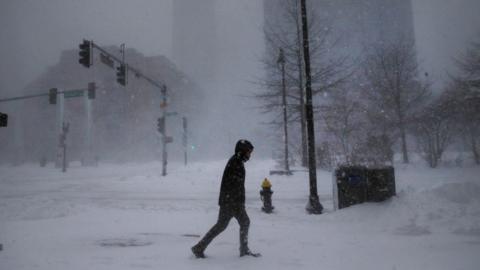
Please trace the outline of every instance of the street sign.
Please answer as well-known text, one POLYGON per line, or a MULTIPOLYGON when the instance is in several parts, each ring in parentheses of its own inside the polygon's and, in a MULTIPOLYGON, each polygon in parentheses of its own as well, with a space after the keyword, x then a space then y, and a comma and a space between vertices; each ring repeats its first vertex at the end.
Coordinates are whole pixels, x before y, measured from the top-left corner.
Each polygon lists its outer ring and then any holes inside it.
POLYGON ((174 116, 178 115, 178 112, 166 112, 165 115, 168 116, 174 116))
POLYGON ((84 95, 84 90, 80 89, 78 90, 73 90, 65 91, 64 93, 64 97, 67 98, 80 97, 84 95))

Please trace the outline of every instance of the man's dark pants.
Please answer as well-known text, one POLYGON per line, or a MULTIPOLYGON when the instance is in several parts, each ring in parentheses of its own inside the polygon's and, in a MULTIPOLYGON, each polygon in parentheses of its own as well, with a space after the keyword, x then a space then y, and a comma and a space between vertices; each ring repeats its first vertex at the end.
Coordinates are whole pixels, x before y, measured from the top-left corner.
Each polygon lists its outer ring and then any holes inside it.
POLYGON ((248 250, 248 233, 250 222, 249 218, 246 212, 244 205, 225 205, 220 207, 220 209, 218 218, 217 223, 213 226, 196 246, 198 249, 205 250, 206 248, 215 237, 225 230, 228 225, 230 220, 235 217, 238 222, 240 226, 240 251, 244 250, 248 250))

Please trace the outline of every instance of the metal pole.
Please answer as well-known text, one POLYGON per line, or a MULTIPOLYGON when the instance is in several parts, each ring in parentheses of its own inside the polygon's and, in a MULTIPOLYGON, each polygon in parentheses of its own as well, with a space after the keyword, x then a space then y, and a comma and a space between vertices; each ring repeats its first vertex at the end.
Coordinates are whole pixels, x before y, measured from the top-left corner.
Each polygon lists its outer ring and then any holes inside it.
MULTIPOLYGON (((134 73, 136 77, 141 77, 143 78, 153 85, 162 90, 163 84, 152 79, 144 74, 140 71, 133 67, 129 65, 126 65, 126 69, 134 73)), ((92 46, 111 58, 119 63, 123 63, 125 62, 123 58, 121 59, 110 53, 96 44, 92 42, 92 46)))
POLYGON ((32 98, 40 97, 44 96, 48 96, 50 94, 46 93, 48 94, 40 94, 30 95, 18 97, 10 98, 0 99, 0 102, 5 102, 19 100, 27 99, 32 98))
POLYGON ((303 167, 308 167, 308 149, 307 130, 306 123, 305 100, 305 86, 304 82, 305 74, 303 54, 302 46, 303 42, 302 40, 301 23, 301 9, 299 8, 298 1, 296 1, 297 21, 296 19, 297 42, 298 49, 297 56, 297 62, 299 74, 299 83, 300 109, 300 113, 302 144, 302 159, 301 157, 303 167))
POLYGON ((308 30, 306 7, 306 0, 301 0, 302 31, 303 35, 303 41, 304 57, 306 81, 306 119, 307 123, 308 145, 309 169, 310 198, 305 209, 311 214, 321 214, 323 210, 323 206, 320 203, 317 191, 316 161, 315 152, 314 118, 313 114, 312 101, 311 76, 310 65, 309 47, 308 30))
POLYGON ((62 132, 61 143, 63 147, 63 159, 62 168, 62 172, 66 172, 67 164, 67 160, 66 155, 67 147, 66 142, 67 134, 69 130, 69 123, 63 123, 62 126, 62 132))
MULTIPOLYGON (((62 172, 66 172, 66 143, 64 143, 63 146, 63 153, 62 168, 62 172)), ((65 134, 64 136, 66 136, 65 134)))
POLYGON ((187 153, 188 147, 187 134, 187 118, 185 117, 183 117, 183 137, 184 155, 184 165, 187 166, 187 153))
MULTIPOLYGON (((24 136, 24 129, 22 125, 20 124, 22 123, 21 119, 25 119, 23 110, 16 115, 12 115, 14 116, 10 118, 10 122, 13 123, 14 135, 14 140, 15 158, 14 163, 15 161, 15 165, 19 165, 23 163, 25 155, 23 154, 26 152, 24 147, 23 147, 25 139, 24 136)), ((25 108, 25 103, 21 101, 20 108, 25 108)))
POLYGON ((92 145, 92 102, 93 101, 88 98, 88 94, 85 94, 84 101, 85 99, 86 117, 86 128, 85 133, 86 131, 85 137, 86 141, 85 142, 85 154, 84 159, 85 157, 85 164, 83 165, 91 165, 93 164, 92 145))
MULTIPOLYGON (((49 96, 49 93, 45 93, 47 94, 38 94, 22 96, 17 97, 0 99, 0 103, 2 102, 6 102, 20 100, 35 98, 39 97, 48 96, 49 96)), ((58 98, 59 95, 64 93, 74 91, 85 90, 87 89, 72 89, 70 90, 57 91, 58 98)))
POLYGON ((58 137, 57 150, 57 154, 56 158, 55 165, 56 168, 60 168, 62 166, 63 154, 61 142, 61 138, 63 130, 64 114, 64 95, 63 93, 61 94, 57 94, 57 116, 56 135, 57 139, 58 137))
POLYGON ((162 107, 161 105, 162 111, 162 117, 164 118, 165 124, 164 132, 162 135, 162 176, 166 176, 167 174, 167 151, 166 147, 167 147, 166 137, 167 132, 166 131, 166 117, 167 97, 166 99, 167 90, 166 86, 163 86, 161 90, 162 96, 162 107))
POLYGON ((286 93, 285 71, 285 62, 284 53, 282 48, 280 48, 279 57, 278 61, 281 65, 282 73, 282 104, 283 108, 284 140, 284 146, 285 154, 284 152, 285 174, 289 174, 290 170, 289 167, 288 146, 288 137, 287 118, 287 114, 286 93))
POLYGON ((125 63, 125 43, 123 43, 120 45, 120 49, 122 56, 122 63, 125 63))

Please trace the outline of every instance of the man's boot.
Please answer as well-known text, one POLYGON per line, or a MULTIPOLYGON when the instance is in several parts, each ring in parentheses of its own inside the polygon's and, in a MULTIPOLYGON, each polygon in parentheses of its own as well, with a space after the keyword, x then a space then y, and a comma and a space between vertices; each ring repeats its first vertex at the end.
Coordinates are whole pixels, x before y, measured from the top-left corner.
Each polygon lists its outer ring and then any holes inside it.
POLYGON ((195 256, 197 258, 206 258, 206 256, 204 254, 204 249, 197 244, 198 245, 196 245, 191 248, 192 252, 195 256))
POLYGON ((247 248, 245 249, 241 249, 240 252, 240 257, 246 256, 259 257, 262 255, 259 253, 255 253, 251 251, 247 248))

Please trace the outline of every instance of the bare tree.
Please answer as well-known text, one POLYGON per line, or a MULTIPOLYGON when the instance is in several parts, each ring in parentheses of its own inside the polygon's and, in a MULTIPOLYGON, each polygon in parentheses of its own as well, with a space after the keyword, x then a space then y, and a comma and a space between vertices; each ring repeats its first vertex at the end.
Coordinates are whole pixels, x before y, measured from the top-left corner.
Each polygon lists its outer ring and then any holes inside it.
POLYGON ((420 111, 415 118, 412 127, 412 133, 415 137, 419 148, 424 158, 428 163, 431 168, 437 167, 445 150, 453 141, 455 134, 454 108, 454 103, 451 102, 449 95, 445 91, 442 95, 420 111))
MULTIPOLYGON (((288 117, 289 124, 299 124, 301 136, 301 146, 302 165, 307 166, 307 146, 305 116, 305 94, 304 90, 305 80, 304 75, 303 50, 299 1, 291 0, 283 0, 278 3, 281 8, 276 21, 266 22, 264 33, 266 44, 266 54, 262 61, 267 75, 260 83, 263 87, 263 92, 254 94, 254 97, 262 103, 261 108, 263 113, 274 113, 274 120, 269 123, 275 126, 282 124, 280 112, 282 107, 281 69, 277 63, 279 48, 283 49, 285 58, 285 71, 287 91, 288 117)), ((310 51, 312 71, 313 96, 327 89, 337 86, 344 82, 348 76, 345 71, 347 67, 347 57, 332 57, 328 52, 337 42, 329 40, 331 29, 326 22, 320 22, 314 10, 309 10, 309 19, 310 51)))
POLYGON ((363 109, 356 94, 352 88, 341 87, 329 92, 326 104, 322 109, 322 116, 325 132, 330 135, 331 140, 335 150, 337 150, 337 161, 338 159, 343 163, 352 163, 356 162, 354 157, 357 146, 362 139, 364 133, 362 128, 363 124, 363 109))
POLYGON ((454 112, 456 120, 459 126, 460 133, 463 137, 467 145, 471 150, 476 164, 480 166, 480 79, 480 42, 472 42, 466 53, 456 60, 459 71, 459 75, 452 78, 452 83, 450 87, 447 91, 451 101, 454 105, 455 110, 454 112))
POLYGON ((395 132, 394 137, 400 139, 404 163, 408 163, 407 130, 409 124, 417 111, 430 95, 429 87, 425 80, 423 83, 419 78, 419 73, 413 41, 402 38, 394 43, 381 43, 370 48, 367 55, 364 65, 364 71, 366 82, 364 89, 368 103, 368 111, 372 119, 383 119, 377 123, 383 125, 382 129, 387 130, 392 127, 395 132))

